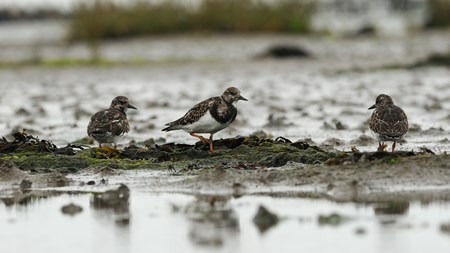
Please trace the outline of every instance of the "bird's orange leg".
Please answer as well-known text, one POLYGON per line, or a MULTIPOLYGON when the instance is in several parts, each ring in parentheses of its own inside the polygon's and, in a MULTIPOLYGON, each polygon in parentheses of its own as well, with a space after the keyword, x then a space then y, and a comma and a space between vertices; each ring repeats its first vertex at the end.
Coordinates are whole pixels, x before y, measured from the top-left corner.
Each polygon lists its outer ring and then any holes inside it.
POLYGON ((209 153, 212 154, 213 154, 213 134, 211 134, 209 140, 210 148, 209 153))
POLYGON ((383 150, 384 152, 387 146, 384 142, 379 141, 379 145, 377 151, 382 152, 383 150))
POLYGON ((194 133, 190 133, 191 136, 199 138, 202 142, 207 143, 208 143, 209 145, 210 141, 202 136, 198 135, 194 133))
POLYGON ((396 142, 395 140, 392 145, 392 153, 394 153, 395 152, 396 142))

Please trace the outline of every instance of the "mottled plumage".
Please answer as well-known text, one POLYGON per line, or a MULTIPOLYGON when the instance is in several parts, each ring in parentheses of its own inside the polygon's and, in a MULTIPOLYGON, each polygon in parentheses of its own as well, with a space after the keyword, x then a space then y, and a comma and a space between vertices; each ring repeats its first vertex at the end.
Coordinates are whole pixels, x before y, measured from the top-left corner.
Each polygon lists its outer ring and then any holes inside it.
POLYGON ((241 96, 238 88, 231 87, 226 89, 221 96, 209 98, 197 104, 193 107, 182 117, 177 120, 166 124, 167 127, 162 130, 165 131, 169 131, 182 129, 203 141, 210 144, 210 152, 213 153, 213 147, 212 142, 214 134, 230 125, 235 120, 237 113, 237 109, 235 105, 239 100, 243 100, 247 101, 247 99, 241 96), (210 133, 209 141, 203 137, 195 134, 197 133, 210 133))
POLYGON ((91 117, 87 130, 88 135, 92 137, 99 143, 99 148, 104 143, 112 143, 116 146, 115 138, 125 133, 129 132, 130 128, 126 114, 127 108, 136 109, 134 106, 129 104, 127 97, 123 96, 118 96, 112 100, 110 107, 108 109, 100 111, 96 113, 91 117))
POLYGON ((375 109, 370 119, 369 124, 370 129, 377 135, 379 142, 380 140, 379 147, 380 149, 384 146, 381 142, 388 141, 393 141, 392 152, 394 152, 395 148, 396 141, 401 140, 408 131, 408 122, 407 117, 403 110, 399 107, 395 105, 391 97, 384 94, 380 94, 376 99, 376 103, 368 109, 375 109))

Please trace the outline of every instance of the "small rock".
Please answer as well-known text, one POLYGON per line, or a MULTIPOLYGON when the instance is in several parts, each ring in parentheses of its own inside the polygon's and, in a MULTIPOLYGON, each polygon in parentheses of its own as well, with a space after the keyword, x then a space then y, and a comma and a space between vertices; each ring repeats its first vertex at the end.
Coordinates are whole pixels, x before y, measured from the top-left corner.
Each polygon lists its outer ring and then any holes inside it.
POLYGON ((448 234, 450 234, 450 223, 445 223, 447 224, 441 224, 440 228, 441 232, 448 234))
POLYGON ((414 124, 410 124, 409 127, 408 132, 411 133, 418 133, 422 131, 422 129, 420 125, 416 124, 412 123, 414 124))
POLYGON ((87 185, 95 185, 95 181, 91 180, 87 182, 87 185))
POLYGON ((56 173, 52 173, 47 176, 47 185, 50 187, 61 187, 69 185, 70 181, 69 179, 60 173, 54 172, 56 173))
POLYGON ((30 116, 31 114, 32 113, 24 108, 18 108, 20 109, 16 110, 15 115, 18 116, 30 116))
POLYGON ((298 58, 309 58, 311 57, 311 53, 304 49, 300 47, 292 45, 277 45, 270 48, 264 53, 259 56, 262 57, 267 57, 279 59, 298 58))
POLYGON ((331 123, 325 122, 324 121, 323 128, 323 129, 332 130, 344 130, 349 128, 340 121, 336 119, 333 119, 331 123))
POLYGON ((351 146, 352 145, 367 146, 372 144, 376 142, 375 139, 370 136, 364 134, 358 137, 350 141, 351 146))
POLYGON ((266 231, 270 228, 276 225, 279 221, 279 219, 277 215, 272 213, 265 208, 265 207, 261 205, 258 210, 254 218, 253 219, 254 224, 258 227, 259 231, 262 233, 266 231))
POLYGON ((83 208, 82 207, 72 203, 67 205, 66 205, 61 208, 62 213, 70 215, 75 215, 81 212, 82 212, 83 208))
POLYGON ((267 133, 266 132, 262 130, 259 130, 254 132, 249 136, 255 136, 259 138, 260 139, 269 139, 273 137, 271 134, 267 133))
POLYGON ((27 179, 23 179, 20 184, 20 188, 22 191, 25 190, 30 189, 32 185, 32 182, 31 181, 27 179))
POLYGON ((290 123, 286 123, 287 118, 284 116, 275 116, 274 114, 270 114, 267 120, 268 122, 263 126, 266 127, 271 127, 275 128, 280 127, 292 126, 294 124, 290 123))
POLYGON ((359 228, 355 229, 355 234, 360 235, 365 235, 366 233, 366 229, 362 228, 359 228))
POLYGON ((323 145, 340 146, 344 145, 345 143, 345 141, 340 139, 334 138, 329 138, 325 140, 322 144, 323 145))

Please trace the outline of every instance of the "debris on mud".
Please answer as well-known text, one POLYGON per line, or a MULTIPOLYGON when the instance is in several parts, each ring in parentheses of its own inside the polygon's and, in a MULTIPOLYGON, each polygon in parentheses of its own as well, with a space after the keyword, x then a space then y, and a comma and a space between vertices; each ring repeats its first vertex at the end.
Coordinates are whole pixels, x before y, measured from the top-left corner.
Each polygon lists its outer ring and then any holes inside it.
POLYGON ((256 225, 261 233, 265 232, 272 227, 278 224, 279 220, 279 217, 275 214, 266 209, 264 206, 259 206, 259 208, 254 218, 253 219, 254 224, 256 225))
POLYGON ((46 152, 58 154, 71 155, 75 155, 75 149, 83 149, 83 147, 78 145, 73 145, 69 144, 65 147, 59 148, 54 144, 50 141, 38 138, 27 134, 25 129, 21 132, 16 132, 12 134, 15 140, 9 142, 4 136, 0 140, 0 153, 15 152, 46 152))
POLYGON ((81 213, 83 209, 82 207, 72 203, 71 203, 67 205, 66 205, 61 208, 61 212, 64 214, 70 215, 72 216, 81 213))

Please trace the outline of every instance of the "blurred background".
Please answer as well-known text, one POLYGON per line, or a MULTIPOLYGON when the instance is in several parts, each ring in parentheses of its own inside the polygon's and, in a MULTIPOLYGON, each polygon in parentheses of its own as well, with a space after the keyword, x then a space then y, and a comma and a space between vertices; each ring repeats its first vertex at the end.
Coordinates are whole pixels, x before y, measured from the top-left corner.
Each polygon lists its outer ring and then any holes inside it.
MULTIPOLYGON (((302 140, 327 149, 374 151, 378 145, 368 129, 369 109, 379 93, 389 94, 408 116, 411 129, 397 149, 444 153, 450 150, 449 130, 450 116, 450 0, 126 0, 0 0, 0 135, 12 139, 9 134, 26 129, 27 133, 63 146, 69 143, 96 145, 87 138, 86 129, 91 115, 108 107, 115 96, 124 95, 139 109, 128 111, 131 132, 120 141, 119 149, 131 143, 141 146, 172 142, 192 144, 198 141, 182 131, 162 132, 163 125, 180 117, 195 104, 207 98, 220 95, 228 86, 237 86, 248 100, 237 103, 239 112, 235 123, 215 135, 215 139, 254 134, 264 137, 283 136, 293 141, 302 140)), ((447 156, 443 155, 437 160, 421 160, 426 155, 406 161, 402 168, 396 158, 349 168, 314 166, 291 162, 280 168, 262 168, 254 165, 216 166, 210 169, 194 159, 185 168, 172 166, 135 170, 119 170, 114 160, 78 171, 76 166, 32 171, 3 162, 0 167, 0 252, 9 252, 141 252, 146 248, 158 252, 298 252, 325 252, 331 250, 350 253, 448 252, 450 230, 447 177, 437 178, 448 171, 447 156), (123 210, 102 207, 95 202, 104 197, 93 193, 118 186, 120 182, 131 188, 130 202, 126 196, 123 210), (77 216, 62 214, 61 207, 73 202, 84 210, 77 216), (259 216, 267 216, 270 223, 260 227, 255 220, 259 216), (9 181, 14 173, 25 178, 20 184, 9 181), (309 184, 306 177, 317 178, 318 184, 309 184), (242 175, 232 180, 227 174, 242 175)))
POLYGON ((75 142, 93 144, 86 136, 86 128, 91 114, 108 107, 113 97, 124 94, 140 109, 129 113, 131 131, 121 144, 136 143, 142 145, 164 142, 195 143, 195 139, 182 132, 161 133, 164 124, 180 117, 194 104, 209 97, 220 95, 227 86, 237 86, 250 101, 240 103, 237 121, 227 129, 217 134, 216 138, 245 135, 260 131, 269 136, 284 136, 293 140, 304 140, 321 145, 349 150, 352 145, 371 150, 375 142, 370 135, 367 122, 371 112, 366 109, 373 104, 379 93, 389 94, 407 112, 411 128, 402 149, 413 149, 426 145, 438 153, 449 149, 448 131, 450 102, 450 0, 278 0, 19 0, 1 0, 0 8, 0 134, 6 136, 16 130, 27 129, 28 133, 52 140, 58 145, 75 142))

